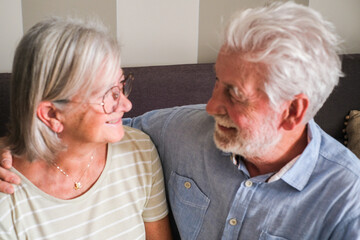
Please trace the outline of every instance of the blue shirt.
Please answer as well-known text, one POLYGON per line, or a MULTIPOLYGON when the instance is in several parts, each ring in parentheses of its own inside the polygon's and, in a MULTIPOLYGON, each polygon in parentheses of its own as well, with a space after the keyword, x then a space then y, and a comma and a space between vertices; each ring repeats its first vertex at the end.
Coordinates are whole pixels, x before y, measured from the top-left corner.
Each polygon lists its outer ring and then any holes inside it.
POLYGON ((193 105, 149 112, 140 117, 123 121, 148 133, 157 147, 163 164, 169 203, 182 239, 243 239, 247 240, 258 239, 312 239, 360 239, 360 161, 346 148, 327 134, 311 119, 308 125, 309 144, 293 166, 279 180, 269 183, 265 182, 273 173, 251 178, 243 163, 239 168, 232 163, 230 154, 218 150, 213 141, 214 119, 205 112, 204 105, 193 105))

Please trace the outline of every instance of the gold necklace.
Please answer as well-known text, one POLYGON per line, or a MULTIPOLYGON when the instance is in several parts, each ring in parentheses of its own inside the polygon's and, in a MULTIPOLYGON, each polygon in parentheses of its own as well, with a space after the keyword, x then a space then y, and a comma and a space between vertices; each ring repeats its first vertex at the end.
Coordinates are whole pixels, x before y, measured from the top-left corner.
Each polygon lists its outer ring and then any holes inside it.
POLYGON ((53 163, 56 168, 63 174, 67 177, 69 177, 74 183, 74 187, 73 185, 74 190, 78 190, 82 188, 81 178, 82 180, 82 178, 89 168, 94 158, 94 153, 92 153, 91 157, 86 167, 83 171, 83 172, 80 177, 78 181, 76 181, 70 176, 62 169, 61 169, 59 165, 57 165, 54 161, 53 163))

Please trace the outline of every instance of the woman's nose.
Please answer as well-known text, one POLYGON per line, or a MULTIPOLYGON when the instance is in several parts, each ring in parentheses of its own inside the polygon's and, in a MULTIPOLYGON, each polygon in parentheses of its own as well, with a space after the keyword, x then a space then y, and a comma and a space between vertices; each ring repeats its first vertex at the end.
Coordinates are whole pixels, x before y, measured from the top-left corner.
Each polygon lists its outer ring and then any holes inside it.
POLYGON ((117 105, 117 109, 115 109, 115 111, 128 112, 132 109, 132 104, 130 100, 122 93, 121 94, 118 106, 117 105))

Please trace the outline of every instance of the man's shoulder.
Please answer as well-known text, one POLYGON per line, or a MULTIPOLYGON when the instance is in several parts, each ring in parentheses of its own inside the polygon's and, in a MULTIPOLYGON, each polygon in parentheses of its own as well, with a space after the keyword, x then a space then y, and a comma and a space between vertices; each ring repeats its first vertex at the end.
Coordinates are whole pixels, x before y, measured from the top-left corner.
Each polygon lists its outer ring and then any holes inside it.
POLYGON ((196 122, 198 121, 203 122, 203 121, 208 119, 212 119, 212 117, 207 114, 206 109, 205 111, 206 105, 204 104, 199 104, 195 105, 188 105, 172 108, 170 110, 171 114, 169 116, 169 120, 174 121, 180 121, 184 123, 189 123, 189 121, 196 122))
POLYGON ((201 132, 213 131, 214 121, 213 117, 208 114, 205 109, 205 104, 199 105, 188 105, 174 108, 170 109, 170 113, 167 116, 166 120, 163 121, 163 129, 169 132, 179 132, 186 133, 192 135, 196 134, 201 136, 201 132))
POLYGON ((196 105, 188 105, 170 108, 160 109, 151 111, 139 116, 132 119, 124 119, 123 123, 132 127, 140 129, 145 132, 151 136, 154 134, 161 134, 162 131, 174 128, 174 129, 187 128, 207 128, 208 125, 205 123, 211 123, 213 126, 213 118, 207 114, 205 108, 206 104, 200 104, 196 105))
POLYGON ((144 117, 149 116, 157 117, 158 116, 165 116, 168 118, 179 118, 190 117, 194 118, 201 117, 209 117, 205 110, 206 106, 205 104, 197 104, 195 105, 188 105, 180 106, 169 108, 154 110, 147 113, 143 115, 144 117))
POLYGON ((358 159, 356 155, 345 146, 341 143, 326 133, 326 132, 322 130, 320 131, 321 139, 319 151, 319 155, 326 161, 330 163, 340 171, 345 171, 348 176, 352 174, 356 180, 360 182, 360 159, 358 159))

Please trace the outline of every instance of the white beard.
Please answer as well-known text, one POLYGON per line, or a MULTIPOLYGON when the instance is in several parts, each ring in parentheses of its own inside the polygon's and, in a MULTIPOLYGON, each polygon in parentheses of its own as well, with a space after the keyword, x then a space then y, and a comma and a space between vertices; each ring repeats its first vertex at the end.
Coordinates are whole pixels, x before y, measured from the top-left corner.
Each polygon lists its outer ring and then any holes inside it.
POLYGON ((253 127, 253 129, 245 128, 239 129, 228 116, 224 117, 214 116, 216 123, 215 122, 214 140, 216 145, 220 150, 233 153, 238 154, 246 158, 260 158, 270 152, 273 147, 279 142, 282 136, 277 129, 277 124, 279 120, 277 114, 272 114, 266 118, 258 125, 253 127), (233 132, 225 132, 218 128, 218 124, 227 127, 233 128, 233 132))

